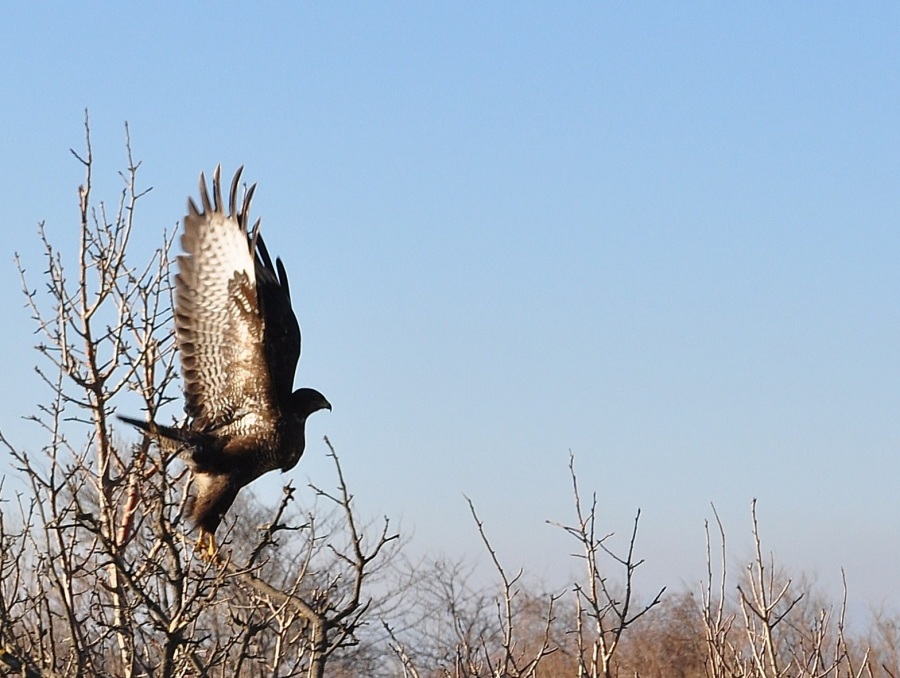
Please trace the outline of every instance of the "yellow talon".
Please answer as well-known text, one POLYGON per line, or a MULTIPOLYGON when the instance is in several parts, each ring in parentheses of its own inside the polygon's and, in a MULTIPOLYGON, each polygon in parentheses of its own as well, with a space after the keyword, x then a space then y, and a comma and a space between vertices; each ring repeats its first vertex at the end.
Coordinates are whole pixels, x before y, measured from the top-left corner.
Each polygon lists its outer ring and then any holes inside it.
POLYGON ((199 550, 203 558, 210 561, 214 560, 216 556, 217 547, 214 534, 207 531, 201 528, 196 546, 197 550, 199 550))

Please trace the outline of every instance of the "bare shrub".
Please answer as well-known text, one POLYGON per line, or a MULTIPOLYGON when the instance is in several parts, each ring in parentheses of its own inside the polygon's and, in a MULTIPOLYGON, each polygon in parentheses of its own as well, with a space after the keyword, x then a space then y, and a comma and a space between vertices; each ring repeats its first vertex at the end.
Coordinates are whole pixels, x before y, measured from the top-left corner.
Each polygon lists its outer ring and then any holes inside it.
POLYGON ((625 638, 618 657, 618 675, 639 676, 646 678, 700 678, 706 676, 705 667, 706 650, 701 612, 694 595, 689 590, 667 595, 660 603, 639 620, 625 638))

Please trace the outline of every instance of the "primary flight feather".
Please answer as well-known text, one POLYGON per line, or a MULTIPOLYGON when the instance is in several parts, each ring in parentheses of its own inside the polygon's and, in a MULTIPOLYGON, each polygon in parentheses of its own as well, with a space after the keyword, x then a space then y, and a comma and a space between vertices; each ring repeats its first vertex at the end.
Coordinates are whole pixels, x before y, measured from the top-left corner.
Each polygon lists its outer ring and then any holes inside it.
POLYGON ((226 212, 218 167, 214 171, 211 196, 204 175, 200 175, 200 208, 190 198, 181 241, 184 254, 178 257, 178 272, 175 278, 175 332, 182 365, 187 422, 184 427, 170 427, 123 417, 125 421, 177 446, 193 472, 196 487, 190 515, 202 530, 212 536, 240 489, 268 471, 293 469, 304 451, 306 417, 318 410, 332 408, 322 393, 310 388, 293 389, 294 374, 300 355, 300 329, 292 308, 287 276, 280 258, 273 263, 259 230, 259 221, 249 228, 249 211, 255 184, 239 199, 241 168, 233 178, 226 212))

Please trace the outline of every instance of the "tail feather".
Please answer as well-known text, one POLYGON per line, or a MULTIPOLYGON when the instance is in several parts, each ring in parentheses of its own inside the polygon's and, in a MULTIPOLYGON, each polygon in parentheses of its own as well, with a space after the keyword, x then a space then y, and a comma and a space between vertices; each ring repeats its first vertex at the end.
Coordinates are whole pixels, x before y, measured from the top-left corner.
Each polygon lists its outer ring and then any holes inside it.
POLYGON ((116 417, 120 420, 139 429, 158 444, 161 449, 167 452, 176 453, 183 452, 186 446, 192 446, 192 442, 187 431, 180 428, 162 425, 152 421, 143 421, 117 413, 116 417))

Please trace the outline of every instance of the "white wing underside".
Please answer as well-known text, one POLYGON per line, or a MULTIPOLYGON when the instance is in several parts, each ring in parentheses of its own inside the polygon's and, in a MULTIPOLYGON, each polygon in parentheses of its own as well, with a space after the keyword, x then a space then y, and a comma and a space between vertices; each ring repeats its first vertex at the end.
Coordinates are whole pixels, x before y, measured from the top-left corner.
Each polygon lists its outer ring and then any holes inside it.
POLYGON ((203 187, 203 211, 199 212, 192 203, 185 219, 182 244, 185 254, 178 257, 179 271, 176 277, 175 324, 185 382, 185 408, 197 428, 207 430, 235 424, 243 428, 236 420, 249 413, 249 420, 259 420, 258 415, 268 412, 271 401, 270 382, 264 347, 264 327, 258 308, 254 262, 243 225, 238 221, 233 203, 227 215, 222 209, 216 176, 213 205, 203 187))

